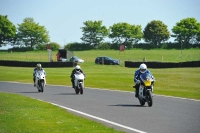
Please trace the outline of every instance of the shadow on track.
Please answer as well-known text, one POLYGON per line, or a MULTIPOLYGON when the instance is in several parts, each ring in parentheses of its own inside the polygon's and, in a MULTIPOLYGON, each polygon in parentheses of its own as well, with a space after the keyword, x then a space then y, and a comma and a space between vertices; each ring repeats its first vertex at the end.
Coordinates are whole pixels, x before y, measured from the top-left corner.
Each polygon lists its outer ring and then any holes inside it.
POLYGON ((107 105, 110 106, 114 106, 127 107, 148 107, 146 106, 137 105, 125 104, 117 104, 115 105, 107 105))
POLYGON ((34 92, 15 92, 18 93, 41 93, 36 91, 34 92))
POLYGON ((61 93, 57 94, 53 94, 56 95, 77 95, 79 94, 71 93, 61 93))

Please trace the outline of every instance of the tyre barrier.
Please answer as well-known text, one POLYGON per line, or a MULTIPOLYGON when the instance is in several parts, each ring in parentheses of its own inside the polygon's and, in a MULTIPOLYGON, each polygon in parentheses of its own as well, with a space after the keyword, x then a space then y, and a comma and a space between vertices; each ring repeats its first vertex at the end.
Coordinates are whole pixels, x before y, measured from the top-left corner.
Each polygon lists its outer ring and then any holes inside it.
POLYGON ((125 67, 133 68, 137 68, 141 65, 139 64, 145 63, 148 67, 149 68, 173 68, 188 67, 200 67, 200 61, 196 61, 182 62, 174 63, 176 62, 137 62, 125 61, 125 67))
MULTIPOLYGON (((34 62, 18 61, 4 60, 0 60, 0 66, 4 66, 19 67, 35 67, 38 62, 34 62)), ((42 67, 48 68, 52 67, 50 68, 59 67, 73 67, 73 62, 40 62, 42 65, 42 67)))
MULTIPOLYGON (((171 68, 188 67, 200 67, 200 61, 196 61, 182 62, 174 63, 176 62, 137 62, 125 61, 125 67, 136 68, 138 68, 141 63, 145 63, 148 67, 149 68, 171 68)), ((21 67, 35 67, 38 62, 34 62, 20 61, 3 60, 0 60, 0 66, 4 66, 21 67)), ((74 67, 74 63, 72 62, 41 62, 42 66, 46 68, 50 67, 54 68, 55 67, 74 67)))

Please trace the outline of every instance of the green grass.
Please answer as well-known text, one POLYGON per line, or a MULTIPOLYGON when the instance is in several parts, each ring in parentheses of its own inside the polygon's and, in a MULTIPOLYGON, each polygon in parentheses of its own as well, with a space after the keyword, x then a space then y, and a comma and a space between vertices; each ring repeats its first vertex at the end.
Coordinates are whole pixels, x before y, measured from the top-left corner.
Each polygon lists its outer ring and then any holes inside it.
POLYGON ((0 94, 0 102, 1 100, 0 109, 0 133, 46 133, 44 132, 53 133, 75 133, 73 132, 82 133, 119 133, 119 131, 117 131, 112 128, 110 128, 106 127, 99 123, 95 122, 91 120, 87 120, 86 118, 80 117, 66 111, 65 109, 59 108, 55 106, 48 103, 29 98, 30 97, 21 96, 17 94, 1 93, 0 94))
MULTIPOLYGON (((182 50, 183 56, 181 61, 180 54, 181 50, 149 50, 133 49, 131 50, 125 50, 125 52, 120 52, 116 50, 102 50, 80 51, 75 51, 73 55, 79 56, 86 61, 80 65, 86 74, 86 79, 85 83, 86 87, 108 89, 116 90, 133 91, 133 78, 134 72, 137 68, 125 68, 123 64, 125 60, 138 61, 142 61, 144 57, 149 61, 162 61, 162 56, 164 62, 168 62, 191 61, 200 60, 200 49, 192 49, 182 50), (97 56, 104 56, 102 55, 110 56, 117 59, 121 59, 121 66, 98 65, 94 64, 94 61, 97 56)), ((150 69, 156 79, 154 93, 157 94, 167 95, 188 98, 200 99, 200 86, 197 81, 200 81, 199 73, 200 75, 200 67, 196 68, 181 68, 159 69, 150 69)), ((21 82, 32 83, 32 74, 34 66, 31 68, 9 67, 0 67, 0 80, 5 81, 17 81, 21 82)), ((5 59, 33 61, 40 62, 47 61, 48 55, 48 51, 34 51, 30 52, 14 52, 10 53, 4 52, 0 52, 0 59, 5 59)), ((72 68, 45 68, 47 75, 47 84, 64 85, 71 86, 70 78, 69 76, 71 73, 72 68)), ((52 57, 55 61, 57 51, 53 51, 52 57)))
MULTIPOLYGON (((200 76, 200 67, 196 68, 181 68, 159 69, 150 69, 156 79, 154 90, 154 94, 158 94, 170 96, 174 96, 186 98, 200 99, 200 87, 199 83, 200 79, 199 74, 200 76)), ((96 88, 127 91, 133 92, 135 90, 132 88, 133 84, 133 76, 136 68, 127 68, 118 66, 102 65, 94 65, 82 64, 81 66, 86 74, 85 87, 96 88)), ((13 67, 4 67, 0 66, 0 81, 15 81, 27 83, 33 83, 32 76, 33 68, 13 67)), ((71 86, 70 73, 71 75, 72 68, 45 68, 47 75, 47 84, 58 85, 71 86)))
MULTIPOLYGON (((15 132, 82 132, 107 132, 116 132, 112 129, 104 127, 99 124, 71 114, 62 109, 46 103, 14 94, 0 93, 0 132, 6 133, 15 132)), ((119 53, 119 51, 109 50, 101 50, 83 51, 75 52, 74 54, 84 59, 86 62, 80 65, 86 74, 85 87, 127 91, 133 92, 133 77, 134 73, 137 68, 125 68, 123 63, 119 66, 99 65, 94 64, 95 57, 104 55, 119 59, 123 62, 127 60, 136 61, 142 61, 145 56, 148 61, 157 61, 172 62, 189 61, 200 60, 200 51, 197 49, 183 50, 183 59, 180 58, 180 50, 138 50, 134 49, 119 53)), ((200 101, 200 87, 199 83, 200 79, 200 67, 195 68, 180 68, 158 69, 148 69, 152 72, 156 79, 154 90, 154 94, 158 94, 170 96, 174 96, 186 98, 199 99, 200 101)), ((33 83, 32 75, 34 67, 33 68, 15 67, 8 67, 0 66, 0 81, 15 81, 25 83, 33 83)), ((47 84, 58 85, 71 86, 70 75, 73 68, 44 68, 47 73, 47 84)), ((18 52, 9 53, 5 52, 0 52, 0 60, 17 60, 43 62, 47 61, 48 57, 47 51, 43 51, 41 52, 27 52, 22 53, 18 52)), ((56 56, 57 51, 53 51, 53 59, 56 60, 56 56)))
MULTIPOLYGON (((182 59, 180 58, 181 50, 145 50, 137 49, 134 49, 130 50, 125 50, 124 52, 120 52, 117 50, 101 50, 81 51, 76 51, 75 50, 74 55, 78 56, 85 60, 85 63, 92 64, 94 64, 94 61, 97 56, 101 56, 105 55, 106 56, 110 56, 116 59, 120 59, 122 63, 123 62, 128 60, 133 61, 143 61, 144 57, 148 61, 157 61, 162 62, 160 61, 167 62, 176 62, 193 61, 200 60, 200 50, 198 49, 186 49, 182 50, 182 59)), ((9 52, 0 52, 0 60, 15 60, 30 61, 47 62, 48 60, 48 52, 46 51, 33 51, 29 52, 9 52)), ((53 51, 52 53, 52 57, 55 62, 56 60, 56 55, 57 51, 53 51)))

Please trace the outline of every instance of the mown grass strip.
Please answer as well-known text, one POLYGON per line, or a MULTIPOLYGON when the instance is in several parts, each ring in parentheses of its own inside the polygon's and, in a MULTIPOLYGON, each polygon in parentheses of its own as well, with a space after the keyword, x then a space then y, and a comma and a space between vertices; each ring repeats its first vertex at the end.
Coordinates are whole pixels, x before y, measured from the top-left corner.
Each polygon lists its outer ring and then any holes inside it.
MULTIPOLYGON (((94 64, 95 58, 98 56, 110 56, 121 61, 123 63, 120 65, 124 65, 123 62, 126 61, 143 61, 144 57, 148 61, 167 62, 176 62, 195 61, 200 60, 200 54, 199 49, 183 49, 182 52, 182 59, 180 55, 181 51, 180 50, 176 50, 174 49, 170 50, 160 49, 144 50, 140 49, 132 49, 130 50, 125 50, 124 52, 120 52, 117 50, 99 50, 79 51, 74 51, 74 55, 78 56, 86 61, 85 62, 85 63, 90 64, 94 64)), ((48 61, 48 51, 30 51, 26 52, 0 52, 0 60, 12 60, 27 61, 46 62, 48 61)), ((52 58, 55 63, 56 60, 56 53, 59 51, 52 51, 52 58)))
MULTIPOLYGON (((196 68, 181 68, 159 69, 150 69, 156 79, 154 90, 154 94, 158 94, 170 96, 175 96, 179 97, 196 99, 200 99, 200 87, 199 83, 200 79, 199 74, 200 76, 200 67, 196 68)), ((81 66, 86 74, 85 87, 116 90, 128 91, 132 92, 135 90, 132 88, 133 84, 133 77, 134 73, 137 68, 128 68, 116 66, 96 65, 92 65, 82 64, 81 66)), ((14 81, 28 83, 33 83, 32 74, 34 68, 12 67, 4 67, 0 66, 0 81, 14 81)), ((44 68, 47 73, 47 84, 58 85, 71 86, 71 82, 70 75, 73 68, 44 68)))

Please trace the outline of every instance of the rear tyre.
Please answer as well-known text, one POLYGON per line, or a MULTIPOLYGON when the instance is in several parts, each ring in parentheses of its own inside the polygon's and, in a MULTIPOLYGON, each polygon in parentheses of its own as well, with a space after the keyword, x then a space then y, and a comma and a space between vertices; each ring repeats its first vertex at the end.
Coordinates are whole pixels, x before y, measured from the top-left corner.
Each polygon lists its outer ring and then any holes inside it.
POLYGON ((142 99, 138 98, 141 106, 144 106, 145 105, 145 101, 142 99))
POLYGON ((151 91, 147 91, 147 96, 146 94, 147 98, 147 102, 149 107, 151 107, 153 105, 153 101, 152 92, 151 91))
POLYGON ((79 94, 79 90, 78 87, 75 87, 75 90, 76 94, 79 94))

